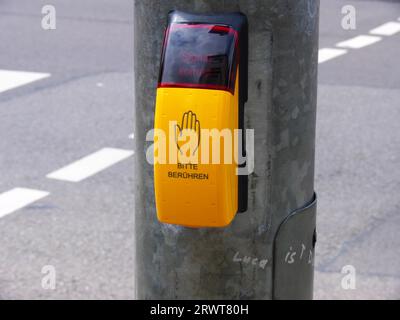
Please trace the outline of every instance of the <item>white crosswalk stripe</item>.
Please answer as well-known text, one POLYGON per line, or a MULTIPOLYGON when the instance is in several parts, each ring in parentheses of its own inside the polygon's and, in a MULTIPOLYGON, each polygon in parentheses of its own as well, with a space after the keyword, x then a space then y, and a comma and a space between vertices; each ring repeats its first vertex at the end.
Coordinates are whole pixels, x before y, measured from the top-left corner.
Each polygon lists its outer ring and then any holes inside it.
POLYGON ((78 182, 83 180, 133 155, 133 151, 129 150, 110 148, 104 148, 77 161, 69 165, 51 173, 46 176, 47 178, 66 181, 73 182, 78 182))
POLYGON ((337 47, 344 48, 359 49, 375 43, 381 40, 382 39, 381 37, 365 35, 360 35, 353 38, 340 42, 336 44, 337 47))
POLYGON ((49 195, 49 192, 31 189, 21 188, 16 188, 0 194, 0 218, 24 207, 28 205, 49 195))
POLYGON ((46 78, 50 76, 50 74, 46 73, 27 72, 23 71, 4 70, 0 70, 0 93, 4 92, 8 90, 14 89, 21 86, 46 78))
POLYGON ((318 63, 322 63, 324 62, 332 59, 345 54, 347 53, 347 50, 343 49, 325 48, 323 48, 319 50, 318 59, 318 63))
POLYGON ((370 34, 374 35, 391 36, 399 32, 400 32, 400 23, 391 21, 384 24, 375 28, 370 31, 370 34))

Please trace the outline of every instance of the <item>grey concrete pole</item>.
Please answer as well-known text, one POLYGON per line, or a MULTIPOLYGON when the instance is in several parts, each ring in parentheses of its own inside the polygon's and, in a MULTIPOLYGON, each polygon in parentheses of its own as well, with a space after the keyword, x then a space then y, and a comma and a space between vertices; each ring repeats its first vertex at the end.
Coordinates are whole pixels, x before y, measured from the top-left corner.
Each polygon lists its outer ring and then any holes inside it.
POLYGON ((312 299, 314 246, 316 238, 315 233, 314 158, 315 138, 318 39, 319 0, 135 0, 134 35, 135 109, 135 158, 136 282, 137 299, 312 299), (249 177, 249 193, 248 212, 237 215, 230 227, 213 229, 195 229, 159 223, 156 216, 153 179, 153 166, 146 161, 146 151, 151 142, 146 142, 146 133, 153 128, 155 99, 163 34, 168 12, 173 9, 197 13, 241 11, 247 15, 249 22, 249 95, 245 113, 246 128, 255 129, 255 170, 249 177))

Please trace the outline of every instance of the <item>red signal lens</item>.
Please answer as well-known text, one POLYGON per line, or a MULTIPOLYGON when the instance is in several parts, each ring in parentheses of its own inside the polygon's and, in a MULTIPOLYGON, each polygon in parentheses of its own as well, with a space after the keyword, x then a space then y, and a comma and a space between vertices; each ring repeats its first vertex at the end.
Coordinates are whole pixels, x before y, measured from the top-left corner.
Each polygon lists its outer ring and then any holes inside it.
POLYGON ((159 82, 159 87, 181 87, 226 90, 233 94, 234 90, 238 56, 237 48, 238 38, 237 32, 228 26, 209 24, 200 24, 174 23, 170 25, 165 34, 164 44, 159 82))

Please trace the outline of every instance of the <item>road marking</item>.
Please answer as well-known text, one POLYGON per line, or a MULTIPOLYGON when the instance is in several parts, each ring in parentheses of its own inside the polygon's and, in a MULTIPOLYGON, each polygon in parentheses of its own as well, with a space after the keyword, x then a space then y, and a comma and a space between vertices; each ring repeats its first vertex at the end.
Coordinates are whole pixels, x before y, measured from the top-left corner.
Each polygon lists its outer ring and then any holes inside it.
POLYGON ((32 203, 49 195, 49 192, 42 191, 38 190, 21 188, 16 188, 0 194, 0 218, 22 208, 32 203))
POLYGON ((400 32, 400 23, 391 21, 386 23, 371 30, 369 33, 374 35, 391 36, 399 32, 400 32))
POLYGON ((0 70, 0 93, 12 89, 25 85, 32 82, 46 78, 51 75, 47 73, 39 73, 19 71, 5 70, 0 70))
POLYGON ((83 180, 125 159, 133 155, 133 151, 120 149, 110 148, 104 148, 69 165, 51 173, 46 176, 47 178, 60 180, 72 182, 78 182, 83 180))
POLYGON ((343 49, 324 48, 323 48, 319 50, 318 57, 318 63, 322 63, 324 62, 332 59, 345 54, 347 53, 347 50, 343 49))
POLYGON ((365 35, 361 35, 355 37, 348 40, 343 41, 336 44, 337 47, 347 48, 358 49, 375 43, 381 40, 382 39, 381 37, 365 35))

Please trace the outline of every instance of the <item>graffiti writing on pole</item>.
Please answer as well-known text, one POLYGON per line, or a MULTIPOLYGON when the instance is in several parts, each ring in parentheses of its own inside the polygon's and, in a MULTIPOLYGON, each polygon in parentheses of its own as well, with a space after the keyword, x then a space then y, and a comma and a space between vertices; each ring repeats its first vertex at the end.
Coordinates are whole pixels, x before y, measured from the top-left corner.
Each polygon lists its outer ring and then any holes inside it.
POLYGON ((236 252, 233 258, 233 261, 236 262, 254 266, 257 266, 263 269, 265 268, 268 263, 269 260, 267 259, 260 259, 256 257, 246 256, 241 256, 239 252, 236 252))
POLYGON ((313 249, 307 248, 307 246, 303 243, 301 243, 301 246, 290 246, 285 256, 285 263, 289 264, 293 264, 297 262, 304 261, 308 264, 313 265, 314 265, 314 258, 313 249))

